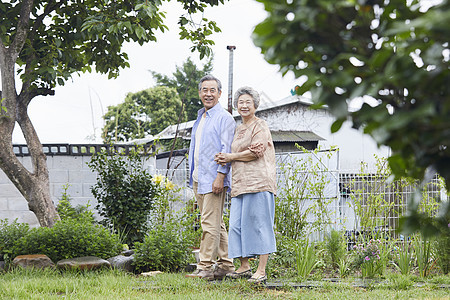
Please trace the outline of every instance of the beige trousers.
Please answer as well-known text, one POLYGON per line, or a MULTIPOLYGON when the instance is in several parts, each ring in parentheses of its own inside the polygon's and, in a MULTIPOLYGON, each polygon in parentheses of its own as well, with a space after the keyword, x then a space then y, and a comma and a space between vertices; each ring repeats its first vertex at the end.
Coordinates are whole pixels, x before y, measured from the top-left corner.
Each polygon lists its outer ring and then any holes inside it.
POLYGON ((215 263, 215 260, 218 256, 217 266, 225 270, 234 270, 233 260, 228 257, 228 237, 224 221, 223 220, 223 211, 226 191, 219 194, 210 193, 206 194, 198 194, 197 191, 198 183, 194 181, 193 188, 201 216, 202 237, 200 245, 198 269, 205 270, 210 270, 215 263))

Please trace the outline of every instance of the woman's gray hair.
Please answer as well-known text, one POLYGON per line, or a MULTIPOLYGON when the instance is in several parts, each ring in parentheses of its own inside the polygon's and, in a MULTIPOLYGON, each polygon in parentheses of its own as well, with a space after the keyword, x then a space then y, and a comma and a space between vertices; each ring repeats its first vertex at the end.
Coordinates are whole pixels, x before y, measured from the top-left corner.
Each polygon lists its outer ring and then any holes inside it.
POLYGON ((200 91, 202 87, 202 83, 205 81, 211 81, 213 80, 217 82, 218 90, 218 92, 221 92, 222 88, 222 87, 221 83, 219 79, 212 75, 208 74, 201 78, 198 85, 198 90, 200 91))
POLYGON ((252 88, 247 86, 245 86, 240 88, 235 92, 234 97, 234 103, 233 101, 234 107, 238 108, 237 107, 237 105, 239 97, 243 95, 248 95, 252 97, 254 104, 255 108, 257 109, 260 103, 260 97, 258 92, 252 88))

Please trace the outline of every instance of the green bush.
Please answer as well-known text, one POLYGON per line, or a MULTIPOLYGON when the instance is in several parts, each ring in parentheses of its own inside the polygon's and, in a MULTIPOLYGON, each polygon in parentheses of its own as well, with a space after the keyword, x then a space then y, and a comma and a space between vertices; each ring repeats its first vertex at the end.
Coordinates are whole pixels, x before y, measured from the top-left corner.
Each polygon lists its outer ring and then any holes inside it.
POLYGON ((148 228, 148 218, 156 198, 156 186, 151 176, 144 166, 147 156, 143 155, 138 151, 133 150, 128 155, 122 155, 116 152, 110 153, 106 151, 102 151, 94 155, 88 165, 92 171, 97 172, 97 182, 91 189, 92 193, 98 202, 97 209, 100 215, 105 218, 100 223, 122 234, 125 238, 124 242, 131 245, 138 241, 142 241, 148 228))
POLYGON ((57 222, 52 228, 42 227, 34 228, 28 231, 26 235, 19 239, 14 248, 14 255, 29 254, 45 254, 51 259, 56 262, 62 259, 86 256, 95 256, 106 259, 120 253, 122 246, 117 235, 111 233, 105 228, 101 226, 86 222, 80 222, 74 219, 68 219, 57 222))
POLYGON ((435 249, 435 253, 437 260, 438 265, 444 274, 448 274, 450 271, 450 230, 448 230, 436 238, 435 249))
POLYGON ((8 218, 0 221, 0 260, 4 260, 6 261, 13 258, 14 253, 13 249, 17 243, 19 239, 26 235, 29 230, 29 225, 25 223, 18 223, 16 219, 11 223, 8 222, 8 218))
POLYGON ((89 209, 89 205, 84 206, 82 205, 77 205, 74 208, 70 202, 71 199, 67 191, 69 184, 63 185, 63 192, 60 200, 57 206, 57 210, 61 220, 74 219, 82 222, 85 221, 90 223, 94 223, 95 221, 93 212, 89 209))
POLYGON ((286 276, 294 276, 294 269, 292 268, 296 263, 296 251, 297 241, 289 237, 284 236, 276 231, 276 236, 277 252, 270 255, 267 266, 267 273, 268 277, 275 278, 286 276))
POLYGON ((188 250, 188 246, 183 236, 179 231, 177 224, 167 222, 165 227, 158 225, 148 231, 143 243, 136 243, 135 246, 134 265, 141 271, 153 270, 166 271, 178 271, 182 268, 187 265, 190 254, 188 250))

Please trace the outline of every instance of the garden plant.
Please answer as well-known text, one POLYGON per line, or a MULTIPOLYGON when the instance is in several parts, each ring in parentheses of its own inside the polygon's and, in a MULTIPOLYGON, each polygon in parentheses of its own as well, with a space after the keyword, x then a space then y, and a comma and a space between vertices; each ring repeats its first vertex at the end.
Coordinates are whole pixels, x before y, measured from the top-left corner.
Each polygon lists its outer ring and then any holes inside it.
MULTIPOLYGON (((192 284, 192 279, 184 278, 186 265, 195 262, 191 249, 199 244, 201 232, 195 225, 198 220, 198 213, 191 199, 180 209, 182 189, 167 177, 160 175, 149 176, 137 153, 134 173, 127 173, 127 158, 119 156, 110 161, 105 156, 98 164, 112 165, 120 170, 119 174, 142 174, 151 186, 151 198, 145 212, 146 225, 142 227, 142 239, 129 244, 134 252, 134 266, 138 272, 159 270, 166 273, 153 278, 144 279, 116 271, 103 271, 92 274, 43 272, 40 277, 35 272, 11 268, 0 277, 0 297, 13 298, 21 293, 11 278, 17 276, 17 282, 28 282, 24 289, 28 291, 35 291, 35 285, 44 286, 39 293, 31 292, 31 298, 54 293, 70 296, 76 299, 85 297, 85 290, 91 290, 93 294, 101 296, 108 287, 108 283, 89 283, 83 279, 95 276, 101 280, 127 282, 127 298, 150 298, 157 295, 196 296, 196 298, 219 297, 230 299, 258 297, 263 298, 296 298, 306 294, 314 299, 326 295, 330 298, 351 297, 441 297, 448 294, 450 283, 448 271, 450 253, 448 232, 425 238, 420 234, 402 235, 392 230, 379 230, 380 226, 396 224, 387 222, 389 218, 400 214, 400 210, 385 203, 386 193, 402 196, 408 186, 405 182, 384 182, 386 173, 375 174, 375 178, 391 188, 369 189, 380 194, 375 198, 358 190, 373 187, 375 183, 360 181, 359 186, 350 184, 353 201, 360 203, 354 208, 364 228, 361 234, 354 236, 355 246, 349 247, 352 241, 341 221, 332 219, 334 215, 332 203, 336 198, 326 196, 326 187, 330 179, 325 174, 327 162, 332 156, 333 152, 320 154, 303 149, 306 155, 284 160, 280 170, 284 183, 280 188, 276 217, 276 228, 277 252, 270 255, 267 270, 268 279, 267 286, 277 286, 278 292, 251 285, 243 280, 222 282, 214 285, 201 281, 192 284), (279 220, 284 220, 297 229, 296 233, 279 220), (307 291, 294 288, 306 285, 313 289, 307 291), (322 182, 308 181, 310 177, 320 178, 322 182), (315 201, 314 207, 310 208, 311 198, 315 201), (58 275, 62 280, 55 284, 58 275), (283 214, 290 209, 289 215, 283 214), (78 280, 80 285, 73 284, 78 280)), ((107 258, 120 253, 126 240, 107 222, 96 222, 89 205, 73 207, 65 185, 57 210, 63 219, 57 222, 53 228, 33 228, 15 221, 1 220, 0 225, 0 258, 9 262, 18 254, 40 253, 47 254, 52 260, 87 255, 92 255, 107 258)), ((433 193, 426 193, 427 197, 423 209, 424 213, 435 213, 438 207, 433 193)), ((120 190, 117 184, 112 179, 101 184, 107 191, 114 182, 114 188, 120 190)), ((111 299, 123 297, 123 293, 114 288, 111 299)), ((258 259, 250 259, 251 266, 256 267, 258 259)), ((359 174, 366 179, 367 174, 359 174)))

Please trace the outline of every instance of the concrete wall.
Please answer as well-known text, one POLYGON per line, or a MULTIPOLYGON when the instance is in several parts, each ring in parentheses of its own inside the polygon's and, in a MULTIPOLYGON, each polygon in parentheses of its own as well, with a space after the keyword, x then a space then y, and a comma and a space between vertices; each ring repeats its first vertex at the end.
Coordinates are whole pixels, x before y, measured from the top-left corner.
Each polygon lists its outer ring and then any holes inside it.
MULTIPOLYGON (((87 164, 91 160, 91 156, 87 155, 75 155, 71 153, 66 155, 47 155, 47 164, 49 169, 50 187, 50 191, 52 199, 55 205, 58 203, 64 190, 64 186, 68 184, 67 194, 70 195, 72 206, 90 204, 93 209, 97 203, 90 190, 91 186, 95 184, 96 180, 96 173, 91 171, 87 164)), ((25 222, 34 227, 39 225, 34 213, 29 210, 28 203, 0 168, 0 219, 6 219, 13 220, 17 218, 19 222, 25 222)), ((32 171, 31 158, 28 156, 18 156, 19 161, 29 170, 32 171)), ((153 175, 155 171, 155 158, 150 158, 148 162, 148 168, 153 175)))

